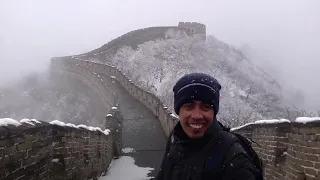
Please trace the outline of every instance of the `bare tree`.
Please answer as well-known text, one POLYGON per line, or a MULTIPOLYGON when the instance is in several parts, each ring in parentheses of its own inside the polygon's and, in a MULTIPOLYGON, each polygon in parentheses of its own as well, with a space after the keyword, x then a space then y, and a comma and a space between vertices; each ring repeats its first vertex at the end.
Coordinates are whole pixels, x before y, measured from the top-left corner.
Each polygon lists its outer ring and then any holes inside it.
POLYGON ((254 86, 254 84, 251 84, 251 85, 247 94, 246 99, 247 101, 249 97, 253 90, 254 86))
POLYGON ((287 116, 286 116, 288 120, 291 120, 291 111, 289 107, 287 106, 286 105, 286 110, 287 116))

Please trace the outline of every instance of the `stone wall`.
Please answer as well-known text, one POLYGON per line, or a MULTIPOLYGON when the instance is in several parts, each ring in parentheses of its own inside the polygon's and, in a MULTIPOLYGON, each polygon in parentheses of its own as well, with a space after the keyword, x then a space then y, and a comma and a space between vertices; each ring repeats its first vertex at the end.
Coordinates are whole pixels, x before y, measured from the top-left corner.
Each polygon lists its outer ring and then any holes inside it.
POLYGON ((125 46, 129 46, 135 49, 139 46, 138 45, 148 41, 165 38, 165 36, 166 32, 170 29, 175 30, 181 30, 185 31, 188 35, 193 34, 190 32, 185 30, 187 29, 183 27, 173 26, 164 26, 162 27, 150 27, 131 31, 111 41, 104 45, 99 48, 89 52, 81 55, 88 56, 94 55, 98 55, 98 53, 101 53, 107 51, 111 51, 116 52, 120 47, 125 46))
POLYGON ((313 180, 320 180, 320 121, 316 121, 303 124, 305 123, 291 122, 284 122, 273 124, 251 124, 239 129, 235 131, 245 135, 258 143, 261 147, 254 144, 255 149, 264 162, 265 166, 265 178, 269 180, 273 179, 282 180, 306 180, 304 179, 313 180))
POLYGON ((52 156, 53 152, 52 143, 52 127, 47 123, 43 122, 40 124, 36 124, 35 126, 25 123, 21 123, 21 125, 17 127, 15 126, 0 126, 0 180, 26 179, 42 179, 49 179, 52 175, 52 156))
POLYGON ((53 167, 53 175, 54 179, 86 179, 93 178, 99 176, 106 171, 113 157, 113 148, 112 146, 113 140, 111 135, 107 135, 99 131, 92 131, 82 128, 77 128, 55 125, 54 124, 52 129, 53 143, 53 155, 52 159, 53 167))
MULTIPOLYGON (((79 125, 66 124, 54 121, 50 123, 40 121, 34 125, 16 121, 21 125, 17 126, 9 125, 0 127, 0 180, 33 179, 59 179, 63 180, 76 179, 86 179, 98 177, 105 172, 114 156, 120 154, 121 144, 120 135, 116 132, 117 128, 121 130, 121 126, 114 128, 115 132, 103 131, 101 129, 79 125)), ((106 118, 106 126, 111 126, 119 123, 117 118, 122 119, 119 112, 115 107, 109 112, 108 117, 114 117, 113 122, 110 123, 110 118, 106 118)))
POLYGON ((144 91, 136 85, 126 76, 120 71, 114 67, 108 65, 81 60, 73 58, 66 60, 70 64, 78 64, 78 67, 87 68, 98 74, 104 75, 108 77, 111 77, 124 87, 129 93, 152 111, 155 116, 157 116, 161 124, 166 135, 169 135, 175 124, 178 120, 163 104, 158 97, 149 92, 144 91))
POLYGON ((97 92, 100 96, 106 108, 106 112, 108 112, 112 106, 113 106, 118 103, 117 101, 116 94, 112 91, 110 90, 108 84, 107 86, 107 82, 104 82, 102 78, 96 73, 92 71, 89 67, 82 67, 78 64, 76 64, 72 62, 62 58, 53 58, 50 67, 51 73, 64 73, 64 74, 72 76, 74 78, 78 78, 97 92))

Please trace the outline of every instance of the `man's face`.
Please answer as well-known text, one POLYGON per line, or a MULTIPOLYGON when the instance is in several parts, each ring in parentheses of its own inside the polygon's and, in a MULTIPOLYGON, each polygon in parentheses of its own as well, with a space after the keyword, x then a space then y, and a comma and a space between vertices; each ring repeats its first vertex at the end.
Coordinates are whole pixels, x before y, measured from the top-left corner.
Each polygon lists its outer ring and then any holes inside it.
POLYGON ((204 102, 198 101, 194 101, 191 103, 186 103, 182 105, 179 112, 180 122, 182 127, 184 131, 191 139, 195 139, 203 137, 208 128, 210 127, 213 121, 214 117, 214 111, 211 105, 207 104, 202 103, 204 102))

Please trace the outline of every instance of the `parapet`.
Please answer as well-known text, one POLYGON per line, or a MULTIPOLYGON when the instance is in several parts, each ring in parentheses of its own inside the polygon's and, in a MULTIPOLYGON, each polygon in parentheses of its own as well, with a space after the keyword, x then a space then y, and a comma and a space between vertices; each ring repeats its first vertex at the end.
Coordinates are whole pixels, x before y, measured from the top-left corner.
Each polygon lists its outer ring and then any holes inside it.
POLYGON ((178 27, 180 27, 185 28, 190 30, 188 31, 194 34, 197 34, 206 35, 206 25, 196 22, 179 22, 178 27))

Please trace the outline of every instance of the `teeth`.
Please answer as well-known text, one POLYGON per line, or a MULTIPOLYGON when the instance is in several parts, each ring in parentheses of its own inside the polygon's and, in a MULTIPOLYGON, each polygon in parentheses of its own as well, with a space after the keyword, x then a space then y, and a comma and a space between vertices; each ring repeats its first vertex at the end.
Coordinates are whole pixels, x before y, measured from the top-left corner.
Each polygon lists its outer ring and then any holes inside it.
POLYGON ((200 124, 190 124, 191 127, 197 129, 199 129, 204 125, 200 124))

